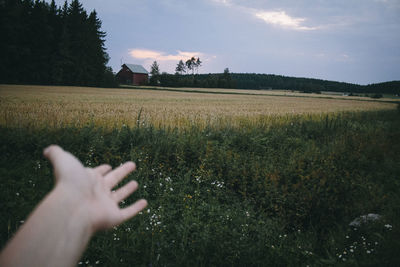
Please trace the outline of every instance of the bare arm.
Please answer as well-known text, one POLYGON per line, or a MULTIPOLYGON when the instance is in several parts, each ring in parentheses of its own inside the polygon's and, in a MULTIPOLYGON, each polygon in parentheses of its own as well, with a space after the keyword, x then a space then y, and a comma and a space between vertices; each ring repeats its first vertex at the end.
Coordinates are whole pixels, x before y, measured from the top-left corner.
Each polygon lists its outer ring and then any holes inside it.
POLYGON ((55 188, 49 193, 28 218, 26 222, 7 245, 0 255, 0 266, 72 266, 76 265, 92 235, 98 230, 110 228, 121 223, 134 216, 147 205, 146 200, 140 200, 126 208, 120 210, 118 203, 127 197, 137 189, 138 185, 136 181, 132 181, 114 192, 112 190, 124 177, 135 169, 135 163, 128 162, 113 170, 109 165, 102 165, 93 169, 84 167, 73 155, 56 146, 50 146, 43 153, 52 163, 56 180, 55 188))

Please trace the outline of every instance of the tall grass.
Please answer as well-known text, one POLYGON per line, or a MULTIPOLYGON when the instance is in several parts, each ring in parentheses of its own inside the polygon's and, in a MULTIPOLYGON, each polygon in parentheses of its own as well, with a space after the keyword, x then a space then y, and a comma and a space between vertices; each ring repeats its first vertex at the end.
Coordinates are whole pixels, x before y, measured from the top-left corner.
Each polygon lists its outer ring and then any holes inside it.
POLYGON ((92 241, 82 260, 82 265, 126 266, 231 266, 250 265, 254 266, 357 265, 399 265, 399 259, 400 155, 400 122, 398 111, 371 112, 300 116, 284 116, 255 121, 243 119, 235 121, 240 127, 226 124, 183 127, 156 127, 149 123, 141 124, 142 116, 134 117, 139 123, 134 128, 126 125, 112 129, 106 129, 90 124, 83 127, 69 127, 44 129, 0 127, 0 158, 1 196, 0 231, 2 245, 15 232, 28 213, 52 186, 51 166, 41 155, 42 148, 52 143, 59 144, 76 155, 86 166, 94 166, 106 162, 116 166, 125 161, 134 160, 139 169, 126 180, 135 179, 140 183, 140 191, 121 205, 127 205, 139 197, 149 199, 149 208, 134 219, 110 231, 98 234, 92 241), (380 221, 354 229, 347 226, 354 218, 367 213, 377 213, 383 216, 380 221))

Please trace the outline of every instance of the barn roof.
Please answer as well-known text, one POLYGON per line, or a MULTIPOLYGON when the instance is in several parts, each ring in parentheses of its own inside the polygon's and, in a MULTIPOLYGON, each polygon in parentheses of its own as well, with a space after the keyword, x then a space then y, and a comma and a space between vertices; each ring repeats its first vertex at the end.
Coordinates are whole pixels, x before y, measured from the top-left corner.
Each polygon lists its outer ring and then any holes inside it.
POLYGON ((148 72, 143 66, 135 64, 123 64, 125 65, 134 73, 139 73, 148 74, 148 72))

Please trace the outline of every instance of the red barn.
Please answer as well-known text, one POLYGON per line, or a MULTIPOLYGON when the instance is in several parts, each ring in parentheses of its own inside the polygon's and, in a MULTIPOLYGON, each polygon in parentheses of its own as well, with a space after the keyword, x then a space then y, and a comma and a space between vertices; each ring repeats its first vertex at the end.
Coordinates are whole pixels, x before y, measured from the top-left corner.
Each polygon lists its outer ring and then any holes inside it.
POLYGON ((134 64, 123 64, 121 69, 116 75, 117 78, 119 82, 123 84, 138 85, 143 85, 147 83, 148 81, 148 73, 146 69, 143 66, 134 64))

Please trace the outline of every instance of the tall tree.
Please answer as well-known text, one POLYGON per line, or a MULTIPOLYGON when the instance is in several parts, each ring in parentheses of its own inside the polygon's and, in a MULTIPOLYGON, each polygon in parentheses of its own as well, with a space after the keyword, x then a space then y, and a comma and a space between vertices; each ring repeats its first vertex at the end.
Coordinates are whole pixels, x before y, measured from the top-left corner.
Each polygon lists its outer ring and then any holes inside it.
POLYGON ((186 73, 186 67, 183 61, 181 59, 177 65, 176 69, 176 73, 181 74, 186 73))
POLYGON ((100 85, 111 77, 109 68, 106 68, 108 57, 104 44, 105 33, 101 31, 101 22, 94 11, 88 16, 81 3, 77 0, 73 0, 69 6, 67 0, 61 9, 57 7, 54 0, 49 4, 42 0, 0 0, 0 82, 7 83, 20 83, 82 85, 100 85))
POLYGON ((193 75, 194 74, 194 70, 196 65, 196 59, 197 58, 193 57, 189 59, 185 62, 187 68, 190 72, 191 70, 193 75))
POLYGON ((195 63, 196 71, 198 75, 198 70, 202 63, 202 62, 199 57, 198 57, 195 63))
POLYGON ((158 61, 154 61, 152 65, 151 64, 150 79, 150 84, 154 85, 158 85, 159 83, 160 71, 159 66, 157 62, 158 61))

